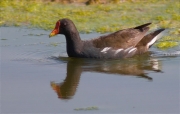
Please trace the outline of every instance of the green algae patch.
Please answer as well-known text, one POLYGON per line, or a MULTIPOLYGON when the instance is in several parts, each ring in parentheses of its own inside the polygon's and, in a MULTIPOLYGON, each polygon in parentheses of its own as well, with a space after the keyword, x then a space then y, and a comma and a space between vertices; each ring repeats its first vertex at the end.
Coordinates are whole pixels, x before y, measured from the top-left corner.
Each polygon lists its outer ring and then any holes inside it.
POLYGON ((55 47, 59 45, 61 43, 53 42, 51 43, 50 44, 50 45, 55 47))
POLYGON ((2 38, 0 39, 2 40, 6 40, 8 39, 2 38))
POLYGON ((179 43, 174 41, 166 41, 162 42, 159 42, 157 45, 158 48, 162 49, 166 49, 174 47, 179 45, 179 43))
POLYGON ((155 45, 156 47, 164 50, 171 48, 173 48, 180 45, 180 35, 175 35, 170 32, 169 35, 164 37, 160 39, 159 40, 155 45))
POLYGON ((78 111, 86 111, 99 110, 99 108, 95 106, 91 106, 93 107, 80 108, 76 108, 73 110, 78 111))
POLYGON ((103 33, 117 31, 115 30, 131 27, 149 22, 153 22, 152 28, 164 27, 167 28, 178 28, 178 25, 180 25, 180 15, 179 11, 180 7, 180 3, 176 0, 168 1, 161 1, 155 0, 131 2, 125 2, 117 4, 103 4, 87 5, 89 6, 84 5, 66 4, 62 4, 55 2, 30 1, 18 0, 4 0, 0 2, 0 13, 1 11, 0 19, 1 17, 0 25, 13 26, 29 26, 43 29, 48 30, 52 30, 55 25, 56 21, 62 18, 69 18, 74 21, 79 31, 82 33, 98 32, 103 33))
POLYGON ((156 0, 140 1, 138 0, 133 2, 130 0, 126 0, 124 2, 113 4, 113 2, 108 4, 96 4, 92 5, 78 4, 62 4, 58 2, 52 2, 32 0, 33 1, 19 0, 0 0, 0 26, 15 26, 19 27, 24 26, 31 28, 37 28, 47 30, 51 30, 54 28, 55 24, 59 19, 64 18, 68 18, 72 20, 75 24, 77 28, 80 33, 88 33, 97 32, 101 33, 114 32, 121 29, 132 27, 145 23, 152 22, 151 29, 156 29, 161 27, 164 28, 174 28, 173 35, 179 35, 180 15, 179 8, 180 10, 180 2, 177 0, 156 0))

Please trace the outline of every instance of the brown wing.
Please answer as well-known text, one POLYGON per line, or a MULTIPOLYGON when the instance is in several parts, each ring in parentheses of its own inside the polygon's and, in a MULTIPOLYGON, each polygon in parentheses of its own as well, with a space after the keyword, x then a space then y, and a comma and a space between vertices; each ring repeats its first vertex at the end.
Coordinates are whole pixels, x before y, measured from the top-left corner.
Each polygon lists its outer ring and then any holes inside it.
POLYGON ((125 49, 132 46, 136 46, 139 41, 144 37, 146 33, 149 29, 149 27, 146 27, 151 23, 148 23, 134 28, 132 28, 121 30, 111 34, 104 36, 100 36, 99 38, 95 39, 93 39, 93 43, 95 47, 99 48, 112 47, 114 49, 122 48, 125 49))

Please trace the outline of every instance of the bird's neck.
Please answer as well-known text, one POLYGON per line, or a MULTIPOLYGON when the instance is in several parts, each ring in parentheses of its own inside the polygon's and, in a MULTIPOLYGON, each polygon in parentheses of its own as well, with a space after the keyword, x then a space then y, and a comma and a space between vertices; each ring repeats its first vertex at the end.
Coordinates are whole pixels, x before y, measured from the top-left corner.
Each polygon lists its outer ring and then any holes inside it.
POLYGON ((69 33, 65 34, 66 40, 66 47, 68 56, 72 57, 76 57, 79 52, 80 54, 82 47, 82 39, 81 41, 80 36, 78 32, 79 31, 70 31, 69 33))

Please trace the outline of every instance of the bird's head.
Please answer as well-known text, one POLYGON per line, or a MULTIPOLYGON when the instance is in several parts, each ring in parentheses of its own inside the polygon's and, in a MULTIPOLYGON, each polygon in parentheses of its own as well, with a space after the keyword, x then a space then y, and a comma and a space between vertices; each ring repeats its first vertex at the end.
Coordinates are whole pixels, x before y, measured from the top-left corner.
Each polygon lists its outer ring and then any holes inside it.
POLYGON ((70 31, 74 31, 72 30, 76 27, 75 26, 71 20, 69 19, 63 18, 65 19, 61 19, 57 21, 55 27, 51 33, 50 32, 49 38, 58 34, 64 34, 64 35, 69 33, 70 31))

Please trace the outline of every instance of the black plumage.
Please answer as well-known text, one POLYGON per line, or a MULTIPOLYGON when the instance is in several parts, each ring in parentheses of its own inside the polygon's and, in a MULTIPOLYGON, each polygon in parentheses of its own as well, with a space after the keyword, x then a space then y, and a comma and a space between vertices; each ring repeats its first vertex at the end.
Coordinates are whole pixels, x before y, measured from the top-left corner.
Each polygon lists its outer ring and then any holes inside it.
POLYGON ((76 28, 73 22, 69 19, 64 18, 58 21, 57 21, 55 29, 51 32, 50 37, 55 35, 57 34, 61 34, 65 35, 66 39, 66 46, 68 57, 92 58, 101 58, 105 59, 122 58, 131 57, 137 54, 141 54, 147 52, 149 48, 153 45, 158 38, 156 36, 163 31, 164 31, 164 29, 160 29, 148 34, 146 33, 149 29, 148 25, 152 24, 150 23, 144 24, 136 27, 120 30, 113 33, 89 40, 83 41, 80 37, 79 33, 76 28))

